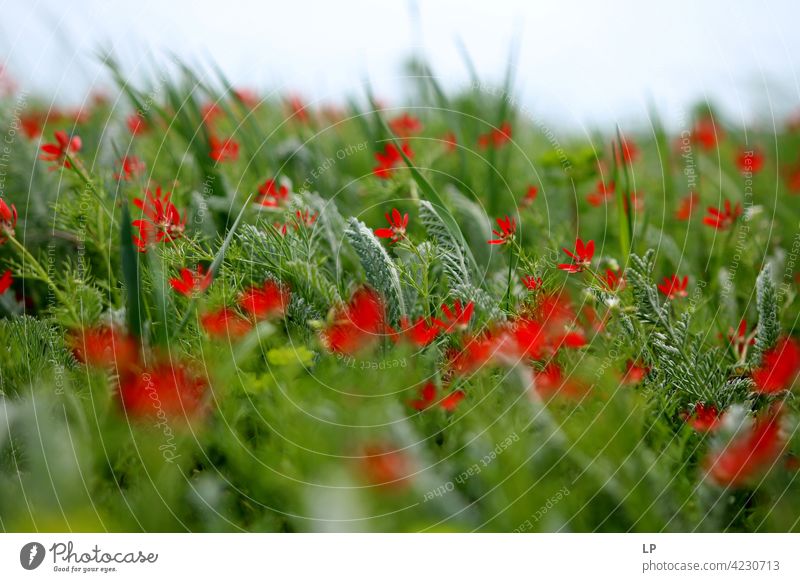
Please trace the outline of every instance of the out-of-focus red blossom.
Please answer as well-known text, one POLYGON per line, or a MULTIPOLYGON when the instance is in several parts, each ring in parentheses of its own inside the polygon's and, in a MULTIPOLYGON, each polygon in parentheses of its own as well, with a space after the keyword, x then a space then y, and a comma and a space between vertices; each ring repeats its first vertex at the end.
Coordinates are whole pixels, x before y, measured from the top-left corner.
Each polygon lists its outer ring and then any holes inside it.
POLYGON ((182 268, 179 277, 170 279, 170 286, 177 292, 185 296, 189 297, 195 294, 203 293, 210 285, 212 281, 212 272, 206 272, 202 265, 198 265, 194 272, 187 268, 182 268))
POLYGON ((478 146, 482 149, 486 149, 491 147, 495 148, 499 148, 511 140, 512 132, 512 128, 509 122, 503 122, 499 128, 495 128, 486 133, 482 134, 478 136, 478 146))
POLYGON ((145 120, 141 115, 135 113, 130 115, 126 119, 126 125, 128 129, 133 136, 137 136, 143 134, 148 131, 149 128, 145 120))
POLYGON ((623 375, 622 382, 629 385, 636 385, 642 382, 650 372, 650 368, 629 360, 626 364, 626 369, 623 375))
POLYGON ((451 348, 446 354, 450 370, 457 375, 462 375, 469 374, 488 364, 497 350, 497 339, 489 330, 479 335, 464 338, 463 345, 459 348, 451 348))
POLYGON ((333 323, 322 332, 322 341, 329 350, 340 353, 351 355, 373 345, 378 339, 384 328, 385 322, 385 310, 383 302, 376 292, 368 288, 361 288, 354 293, 348 305, 336 311, 333 318, 333 323))
POLYGON ((683 198, 682 198, 678 209, 676 212, 676 217, 678 220, 687 221, 690 219, 695 208, 699 202, 699 194, 692 192, 683 198))
POLYGON ((451 131, 443 135, 441 139, 447 152, 452 152, 456 150, 458 143, 456 134, 451 131))
POLYGON ((43 128, 44 117, 40 113, 32 112, 30 113, 26 113, 20 116, 20 124, 23 134, 29 139, 35 139, 41 136, 43 128))
POLYGON ((489 240, 488 244, 496 245, 509 243, 513 239, 517 229, 517 225, 516 220, 507 215, 502 218, 496 218, 496 222, 499 228, 492 231, 492 232, 497 238, 489 240))
POLYGON ((312 214, 309 210, 302 211, 298 209, 295 213, 294 218, 295 218, 294 223, 295 228, 303 227, 307 228, 311 228, 315 223, 319 215, 316 212, 312 214))
POLYGON ((177 363, 161 362, 151 368, 132 374, 123 375, 120 379, 119 393, 122 406, 127 414, 136 418, 144 418, 155 417, 163 413, 172 418, 192 418, 200 416, 206 408, 205 395, 208 387, 205 379, 195 374, 184 365, 177 363))
POLYGON ((529 290, 534 292, 539 290, 542 288, 543 282, 541 277, 535 277, 531 275, 523 276, 521 280, 524 286, 529 290))
POLYGON ((565 248, 563 250, 574 262, 570 264, 559 264, 558 268, 569 273, 577 273, 582 271, 591 266, 591 262, 594 255, 595 244, 592 239, 585 244, 579 237, 576 241, 575 251, 574 253, 565 248))
POLYGON ((283 183, 279 184, 276 179, 269 179, 259 186, 258 190, 259 196, 255 203, 265 207, 275 208, 285 204, 288 200, 290 193, 290 189, 288 185, 283 183))
POLYGON ((621 269, 616 271, 611 269, 607 269, 605 273, 604 280, 609 290, 621 290, 625 288, 625 283, 624 274, 621 269))
POLYGON ((624 162, 629 164, 637 160, 639 156, 639 149, 635 142, 631 138, 623 136, 622 139, 622 148, 619 147, 619 142, 615 141, 613 144, 614 154, 618 164, 624 162))
POLYGON ((0 245, 6 242, 9 237, 13 236, 17 222, 18 216, 16 208, 14 204, 8 205, 4 199, 0 198, 0 245))
POLYGON ((80 136, 74 136, 70 137, 64 130, 54 131, 55 143, 47 143, 41 146, 42 153, 39 158, 45 161, 55 163, 50 169, 56 169, 61 166, 68 169, 72 167, 70 162, 66 158, 67 154, 73 154, 79 152, 82 146, 82 142, 80 136))
POLYGON ((800 193, 800 165, 795 164, 794 166, 787 169, 786 174, 786 182, 789 193, 794 195, 800 193))
POLYGON ((718 485, 737 487, 759 475, 776 463, 783 451, 785 443, 780 424, 782 413, 781 407, 775 406, 755 419, 752 424, 725 446, 709 455, 704 463, 709 475, 718 485))
POLYGON ((576 314, 569 301, 565 296, 549 294, 542 297, 537 306, 536 312, 537 320, 548 326, 568 325, 574 322, 577 318, 576 314))
POLYGON ((586 346, 588 342, 584 334, 578 330, 575 330, 552 334, 551 337, 551 342, 553 351, 557 351, 564 347, 573 349, 577 349, 586 346))
POLYGON ((234 96, 246 107, 250 109, 254 109, 261 103, 258 94, 253 90, 246 88, 240 88, 233 91, 234 96))
POLYGON ((308 123, 310 119, 308 110, 301 97, 295 95, 289 97, 286 102, 292 119, 304 124, 308 123))
POLYGON ((211 136, 209 140, 209 146, 210 150, 209 155, 211 159, 217 162, 234 161, 238 159, 239 151, 239 144, 232 138, 221 139, 215 136, 211 136))
POLYGON ((521 205, 524 207, 530 206, 537 199, 539 188, 535 185, 531 185, 527 188, 526 192, 521 201, 521 205))
POLYGON ((695 124, 692 134, 692 141, 704 149, 709 150, 715 148, 719 140, 723 138, 722 128, 716 126, 713 120, 709 115, 698 120, 695 124))
POLYGON ((690 425, 695 431, 704 433, 713 431, 717 429, 721 423, 723 418, 722 414, 714 405, 702 403, 696 403, 692 412, 685 412, 681 414, 682 419, 690 425))
POLYGON ((383 152, 376 152, 375 157, 377 164, 373 169, 373 174, 379 178, 384 179, 390 178, 395 168, 403 163, 403 158, 401 154, 401 150, 409 159, 413 158, 413 152, 407 143, 402 143, 400 150, 392 143, 388 143, 385 147, 383 152))
POLYGON ((615 182, 612 180, 606 184, 600 179, 596 184, 594 191, 588 194, 586 198, 590 205, 597 207, 609 201, 613 198, 615 191, 615 182))
POLYGON ((393 119, 389 122, 389 126, 393 133, 402 138, 406 138, 422 131, 423 127, 419 119, 407 113, 403 113, 403 114, 393 119))
POLYGON ((74 355, 79 361, 91 366, 113 368, 122 372, 131 370, 138 364, 139 358, 138 343, 134 338, 118 330, 108 326, 83 329, 70 335, 68 340, 74 355))
POLYGON ((208 103, 201 108, 202 122, 210 127, 223 113, 222 108, 216 103, 208 103))
POLYGON ((752 336, 748 338, 746 321, 743 318, 740 322, 736 330, 729 328, 727 338, 737 356, 741 358, 744 354, 747 346, 755 344, 755 337, 752 336))
POLYGON ((437 402, 437 390, 434 382, 428 382, 422 387, 418 398, 413 400, 409 403, 414 410, 422 411, 431 407, 437 405, 447 412, 453 412, 461 401, 465 398, 465 393, 460 390, 453 391, 445 396, 437 402))
POLYGON ((279 317, 283 317, 289 304, 290 298, 290 292, 286 287, 276 281, 268 280, 261 287, 253 286, 244 291, 239 300, 239 304, 242 309, 256 319, 261 320, 279 317))
POLYGON ((447 333, 451 333, 454 331, 465 331, 468 327, 474 311, 474 303, 470 302, 464 307, 460 299, 456 299, 453 304, 452 309, 444 303, 441 308, 445 320, 434 318, 433 322, 441 328, 447 333))
POLYGON ((774 347, 763 354, 761 365, 754 371, 752 376, 756 386, 756 391, 763 393, 770 394, 784 390, 788 390, 792 388, 800 371, 800 347, 795 339, 789 338, 782 338, 774 347))
POLYGON ((240 315, 235 311, 231 309, 223 307, 215 311, 201 315, 200 320, 202 327, 210 336, 219 338, 223 337, 238 338, 247 333, 252 328, 251 323, 240 315))
POLYGON ((644 209, 644 196, 639 192, 631 192, 628 197, 623 198, 623 207, 626 214, 630 214, 630 207, 632 207, 635 212, 641 213, 644 209))
POLYGON ((407 317, 401 317, 399 323, 398 330, 389 327, 389 332, 393 341, 405 340, 418 347, 424 347, 432 343, 439 333, 440 329, 436 324, 428 322, 421 316, 412 324, 407 317))
POLYGON ((663 283, 662 283, 657 286, 660 292, 664 294, 669 299, 674 299, 680 297, 687 297, 688 276, 684 276, 681 280, 675 273, 669 277, 664 277, 663 283))
POLYGON ((6 270, 0 278, 0 295, 3 295, 11 286, 13 282, 13 278, 11 270, 6 270))
POLYGON ((387 444, 375 443, 363 447, 363 455, 360 460, 364 476, 372 485, 397 489, 405 488, 413 472, 412 463, 404 451, 395 449, 387 444))
POLYGON ((703 223, 717 230, 728 230, 742 214, 742 208, 740 203, 737 203, 735 207, 732 206, 730 200, 725 200, 724 205, 722 210, 712 207, 707 207, 707 215, 703 218, 703 223))
POLYGON ((394 244, 405 237, 409 218, 408 213, 402 214, 394 207, 390 213, 385 214, 386 219, 390 226, 387 228, 378 228, 374 230, 375 236, 379 238, 388 238, 394 244))
POLYGON ((131 224, 139 230, 139 237, 134 236, 134 242, 140 252, 145 252, 149 243, 154 242, 158 243, 171 242, 182 236, 185 230, 186 217, 181 218, 179 211, 171 201, 171 192, 163 193, 161 187, 157 187, 155 192, 147 188, 144 198, 134 198, 134 205, 141 210, 145 218, 134 220, 131 224))
POLYGON ((533 379, 533 386, 537 394, 543 398, 550 398, 556 396, 571 398, 576 398, 581 396, 585 391, 585 387, 580 383, 564 378, 561 368, 556 364, 551 362, 544 367, 541 371, 534 370, 532 375, 533 379))
POLYGON ((764 162, 764 154, 759 150, 750 150, 742 149, 736 157, 736 165, 740 172, 745 173, 749 172, 754 174, 759 172, 762 170, 764 162))
POLYGON ((145 164, 137 157, 132 155, 130 156, 124 156, 120 161, 120 170, 113 175, 116 180, 121 180, 128 181, 140 175, 145 169, 145 164))

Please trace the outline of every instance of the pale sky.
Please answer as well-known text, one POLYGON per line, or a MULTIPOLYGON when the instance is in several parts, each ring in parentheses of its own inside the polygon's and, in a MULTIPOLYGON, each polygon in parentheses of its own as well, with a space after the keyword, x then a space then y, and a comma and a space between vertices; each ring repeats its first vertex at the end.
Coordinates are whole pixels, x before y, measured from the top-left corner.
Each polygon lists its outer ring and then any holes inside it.
POLYGON ((390 103, 402 103, 402 62, 415 48, 425 52, 445 85, 454 87, 469 81, 456 39, 462 39, 484 80, 500 81, 514 36, 521 38, 517 87, 521 98, 534 114, 556 123, 581 128, 645 119, 649 101, 655 102, 666 119, 675 123, 694 100, 707 98, 720 105, 733 123, 754 118, 768 120, 800 105, 798 70, 800 63, 800 4, 795 0, 733 2, 686 0, 663 2, 616 0, 603 2, 498 0, 475 2, 452 0, 417 1, 422 31, 415 32, 408 1, 383 2, 366 0, 250 2, 235 0, 209 2, 198 0, 105 2, 101 0, 0 0, 0 57, 26 88, 39 90, 62 101, 79 102, 91 88, 109 84, 96 56, 97 48, 111 46, 132 76, 171 51, 190 62, 216 61, 236 84, 264 90, 299 93, 311 101, 363 95, 362 80, 369 78, 380 98, 390 103))

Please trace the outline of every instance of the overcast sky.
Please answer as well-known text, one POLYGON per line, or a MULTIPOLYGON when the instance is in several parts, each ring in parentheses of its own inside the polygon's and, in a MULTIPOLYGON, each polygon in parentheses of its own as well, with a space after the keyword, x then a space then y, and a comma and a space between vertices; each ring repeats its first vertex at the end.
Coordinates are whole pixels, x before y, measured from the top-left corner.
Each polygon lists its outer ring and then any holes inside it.
POLYGON ((800 104, 797 72, 800 61, 800 4, 797 0, 751 1, 746 2, 683 0, 656 3, 639 0, 615 0, 602 2, 498 0, 489 1, 441 0, 418 1, 421 30, 413 26, 409 2, 287 0, 275 2, 176 0, 111 2, 99 0, 0 0, 0 56, 26 87, 75 103, 92 87, 109 85, 96 56, 98 47, 112 47, 131 75, 171 51, 190 61, 215 60, 237 84, 261 89, 293 91, 313 100, 361 93, 361 82, 368 77, 386 102, 402 101, 402 62, 415 48, 428 54, 436 73, 450 86, 467 83, 468 76, 455 39, 462 38, 483 79, 501 80, 513 36, 520 36, 518 94, 534 113, 558 123, 577 127, 644 119, 650 100, 656 103, 664 116, 674 123, 693 100, 708 98, 722 106, 732 122, 780 115, 800 104))

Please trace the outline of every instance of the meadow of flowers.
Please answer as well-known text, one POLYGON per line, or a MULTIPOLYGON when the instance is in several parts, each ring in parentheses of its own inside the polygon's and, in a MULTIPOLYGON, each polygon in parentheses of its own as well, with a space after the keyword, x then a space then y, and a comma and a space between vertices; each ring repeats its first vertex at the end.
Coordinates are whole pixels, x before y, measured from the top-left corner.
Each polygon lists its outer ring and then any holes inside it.
POLYGON ((231 85, 221 72, 199 74, 187 67, 134 86, 111 59, 107 61, 117 89, 92 95, 76 109, 55 109, 44 95, 29 95, 4 73, 0 115, 0 530, 17 531, 790 531, 800 530, 800 407, 792 392, 800 366, 798 282, 800 243, 800 123, 792 118, 770 127, 740 127, 705 104, 690 112, 684 127, 665 129, 654 112, 646 124, 588 136, 559 131, 516 104, 511 73, 497 88, 477 79, 460 91, 445 93, 425 63, 415 63, 405 100, 373 95, 367 86, 345 104, 313 103, 293 94, 258 93, 231 85))

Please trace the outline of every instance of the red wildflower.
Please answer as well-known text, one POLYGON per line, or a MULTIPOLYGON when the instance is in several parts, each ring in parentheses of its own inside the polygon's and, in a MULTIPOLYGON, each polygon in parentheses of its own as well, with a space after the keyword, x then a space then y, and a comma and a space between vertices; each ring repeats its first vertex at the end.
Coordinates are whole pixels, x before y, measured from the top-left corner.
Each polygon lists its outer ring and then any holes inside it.
POLYGON ((793 338, 783 338, 771 349, 763 355, 762 362, 758 369, 753 372, 753 379, 756 384, 758 392, 769 394, 792 388, 800 371, 800 347, 793 338))
POLYGON ((196 293, 202 293, 208 288, 212 281, 212 272, 206 273, 202 265, 198 265, 196 271, 194 272, 187 268, 181 268, 180 277, 170 279, 170 284, 175 291, 185 296, 189 297, 196 293))
POLYGON ((120 171, 114 174, 114 178, 117 180, 122 180, 127 181, 136 177, 145 170, 145 164, 137 156, 124 156, 120 161, 120 171))
POLYGON ((507 215, 503 218, 496 218, 496 222, 498 226, 498 230, 493 230, 492 233, 498 238, 487 241, 490 244, 496 245, 497 244, 505 244, 513 240, 517 227, 516 219, 509 218, 507 215))
POLYGON ((718 409, 713 405, 707 405, 701 402, 696 404, 692 413, 684 412, 681 417, 697 432, 709 432, 718 428, 722 421, 722 415, 718 409))
POLYGON ((533 371, 533 386, 537 393, 542 397, 563 396, 571 398, 578 397, 585 388, 577 383, 564 378, 563 374, 559 366, 551 362, 542 371, 533 371))
MULTIPOLYGON (((511 347, 513 351, 509 353, 504 349, 505 355, 515 358, 524 358, 541 359, 544 355, 544 350, 547 346, 548 342, 548 335, 545 326, 535 320, 527 319, 520 319, 514 323, 514 325, 510 332, 510 337, 514 340, 511 347)), ((502 347, 506 348, 509 346, 505 345, 502 347)))
POLYGON ((609 290, 621 290, 625 288, 625 283, 624 274, 621 269, 616 271, 607 268, 604 278, 606 284, 609 290))
POLYGON ((413 152, 408 144, 403 143, 400 150, 392 143, 388 143, 385 148, 383 153, 379 152, 375 152, 375 158, 378 163, 373 169, 373 174, 382 179, 386 179, 390 178, 395 168, 403 163, 403 158, 400 152, 401 150, 409 158, 413 158, 413 152))
POLYGON ((718 140, 722 139, 723 134, 722 129, 717 127, 711 117, 705 117, 696 121, 692 135, 692 141, 707 150, 713 149, 717 144, 718 140))
POLYGON ((674 274, 670 277, 664 277, 664 282, 656 287, 669 299, 674 299, 678 297, 687 297, 688 294, 686 290, 688 283, 688 276, 684 276, 682 280, 676 275, 674 274))
POLYGON ((676 219, 684 221, 689 220, 693 212, 694 208, 699 202, 699 195, 694 192, 692 192, 680 200, 681 202, 676 214, 676 219))
POLYGON ((455 374, 467 374, 473 372, 488 363, 497 350, 497 339, 489 331, 474 337, 466 337, 462 349, 452 349, 448 351, 447 356, 450 368, 455 374))
POLYGON ((408 225, 409 217, 408 213, 401 216, 400 212, 395 208, 393 208, 391 214, 387 213, 385 215, 386 219, 390 226, 389 228, 379 228, 374 230, 374 234, 379 238, 388 238, 394 244, 405 237, 407 225, 408 225))
POLYGON ((707 207, 707 216, 703 218, 703 223, 717 230, 726 230, 731 227, 736 220, 742 215, 742 208, 739 202, 732 208, 730 200, 725 200, 723 210, 712 207, 707 207))
POLYGON ((411 464, 405 452, 401 450, 396 450, 384 444, 372 444, 364 447, 364 453, 360 460, 364 474, 368 481, 374 485, 396 488, 401 488, 406 485, 413 472, 411 464))
POLYGON ((527 289, 531 291, 536 291, 542 288, 543 283, 541 277, 536 277, 529 275, 522 277, 522 282, 527 289))
POLYGON ((246 107, 250 109, 255 109, 260 103, 260 99, 256 91, 246 88, 233 89, 234 96, 246 107))
POLYGON ((315 223, 319 214, 315 213, 311 214, 309 210, 302 211, 298 209, 295 213, 295 220, 294 224, 295 228, 299 228, 301 226, 308 228, 311 228, 315 223))
POLYGON ((456 136, 454 132, 450 131, 445 134, 441 139, 447 152, 452 152, 456 150, 458 144, 456 136))
POLYGON ((419 398, 412 400, 409 404, 415 409, 419 411, 425 410, 436 404, 447 412, 453 412, 458 405, 465 397, 465 393, 461 390, 457 390, 448 394, 443 398, 437 402, 436 400, 437 390, 434 382, 428 382, 421 388, 419 398))
POLYGON ((123 376, 120 383, 120 401, 126 413, 134 417, 155 417, 163 413, 172 417, 194 417, 203 411, 207 384, 204 379, 191 373, 185 366, 168 362, 162 362, 150 369, 131 375, 123 376))
POLYGON ((738 435, 729 443, 720 450, 710 454, 705 463, 710 477, 718 484, 724 486, 739 486, 775 463, 783 451, 784 443, 780 428, 781 409, 777 407, 755 419, 751 427, 746 428, 743 433, 738 435))
POLYGON ((441 329, 434 323, 428 323, 421 315, 412 325, 407 317, 402 317, 399 322, 399 330, 396 331, 390 328, 390 332, 394 340, 405 339, 415 346, 424 347, 428 345, 435 339, 441 329))
POLYGON ((42 134, 43 116, 38 113, 27 113, 20 116, 20 125, 24 135, 29 139, 36 139, 42 134))
POLYGON ((216 311, 204 314, 200 318, 201 325, 208 334, 213 337, 224 337, 237 338, 242 336, 250 330, 251 326, 250 322, 245 319, 233 310, 226 308, 222 308, 216 311))
POLYGON ((524 207, 530 206, 534 202, 538 195, 538 187, 534 185, 530 185, 527 189, 525 194, 520 204, 524 207))
POLYGON ((128 116, 126 120, 126 124, 128 129, 133 136, 136 136, 145 133, 149 129, 145 120, 141 115, 135 113, 128 116))
POLYGON ((510 123, 504 121, 499 128, 495 128, 484 134, 479 135, 478 140, 478 146, 483 149, 490 147, 498 148, 511 140, 512 130, 510 123))
POLYGON ((626 369, 622 379, 623 384, 636 385, 642 382, 651 370, 647 366, 642 366, 633 361, 628 361, 626 365, 626 369))
POLYGON ((639 150, 634 141, 630 138, 622 136, 622 144, 621 153, 620 150, 619 143, 615 141, 613 144, 614 154, 618 164, 624 161, 624 162, 629 164, 635 161, 639 155, 639 150))
POLYGON ((293 119, 301 123, 308 123, 309 119, 309 113, 301 97, 297 96, 292 96, 288 98, 287 103, 291 115, 293 119))
POLYGON ((134 241, 140 252, 145 252, 148 244, 152 242, 170 242, 182 236, 185 229, 185 217, 181 218, 179 211, 170 200, 171 192, 162 193, 161 187, 157 187, 155 193, 147 188, 144 199, 135 198, 134 203, 142 212, 145 218, 132 221, 133 226, 139 229, 139 237, 134 236, 134 241))
POLYGON ((6 270, 0 278, 0 295, 3 295, 10 287, 13 282, 13 279, 11 270, 6 270))
POLYGON ((615 191, 615 183, 613 180, 608 182, 608 184, 604 183, 601 179, 596 184, 594 191, 588 194, 586 198, 590 205, 597 207, 613 198, 615 191))
POLYGON ((0 244, 5 243, 8 238, 14 235, 14 233, 18 217, 16 208, 14 204, 8 205, 4 200, 0 198, 0 244))
POLYGON ((70 162, 66 159, 67 154, 71 154, 79 152, 82 146, 81 138, 77 136, 70 137, 65 131, 54 131, 55 143, 47 143, 41 146, 42 153, 40 159, 49 162, 57 163, 51 167, 51 171, 59 166, 69 169, 71 166, 70 162))
POLYGON ((764 160, 764 156, 762 152, 758 150, 748 150, 742 149, 737 156, 736 161, 736 165, 740 172, 745 173, 750 172, 754 174, 759 172, 763 168, 764 160))
POLYGON ((743 318, 740 322, 736 330, 729 328, 728 333, 728 340, 737 356, 741 357, 744 355, 746 347, 755 343, 755 337, 750 337, 748 340, 747 329, 747 323, 743 318))
POLYGON ((786 179, 787 183, 787 186, 791 194, 797 194, 800 190, 800 167, 795 167, 797 168, 790 169, 786 179))
POLYGON ((447 333, 451 333, 453 330, 464 331, 468 328, 470 321, 474 311, 474 302, 469 302, 466 306, 462 306, 461 299, 455 299, 452 309, 444 303, 441 308, 447 322, 434 318, 433 322, 440 327, 447 333))
POLYGON ((70 336, 68 340, 74 355, 80 361, 91 366, 114 368, 123 372, 131 370, 137 365, 139 359, 138 342, 130 336, 111 327, 101 327, 85 329, 70 336))
POLYGON ((201 112, 202 118, 202 122, 207 125, 212 125, 216 120, 219 117, 223 114, 222 108, 216 103, 207 103, 202 107, 201 112))
POLYGON ((594 255, 595 244, 592 240, 585 244, 579 237, 576 241, 576 245, 574 253, 565 248, 562 249, 568 256, 572 258, 574 262, 570 264, 559 264, 558 268, 569 273, 578 273, 591 266, 591 262, 594 255))
POLYGON ((290 294, 287 288, 280 284, 272 280, 268 280, 260 287, 253 286, 244 291, 239 300, 239 304, 241 308, 255 318, 260 320, 283 316, 289 303, 290 298, 290 294))
POLYGON ((346 354, 354 354, 372 345, 378 338, 384 326, 385 315, 383 302, 376 292, 367 288, 362 288, 354 293, 348 305, 335 313, 333 322, 322 334, 323 341, 327 348, 333 351, 346 354))
POLYGON ((273 179, 268 179, 258 188, 259 198, 256 203, 266 207, 277 207, 286 203, 290 193, 289 185, 285 183, 278 184, 277 180, 273 179))
POLYGON ((239 150, 239 144, 232 138, 221 139, 214 136, 210 136, 209 143, 210 150, 209 154, 212 160, 217 162, 232 161, 238 160, 239 150))
POLYGON ((419 119, 403 112, 403 114, 393 119, 389 123, 390 128, 398 137, 405 138, 422 131, 422 125, 419 119))

